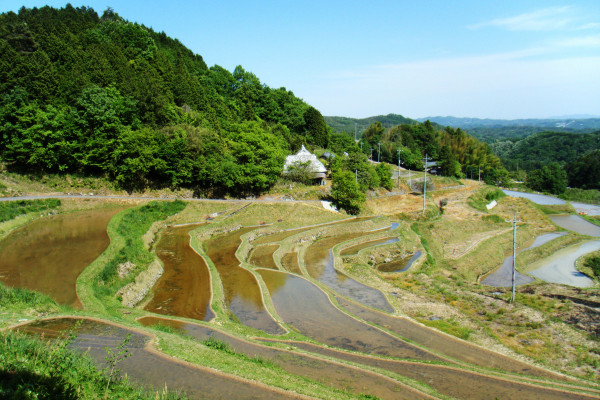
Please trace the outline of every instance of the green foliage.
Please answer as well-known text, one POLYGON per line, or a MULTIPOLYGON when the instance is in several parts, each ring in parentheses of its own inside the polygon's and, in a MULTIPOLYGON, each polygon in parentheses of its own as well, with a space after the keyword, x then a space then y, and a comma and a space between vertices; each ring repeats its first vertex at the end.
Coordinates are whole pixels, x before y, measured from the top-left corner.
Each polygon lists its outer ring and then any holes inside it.
POLYGON ((548 165, 544 166, 540 169, 529 172, 526 182, 527 187, 533 190, 555 194, 560 194, 564 193, 567 187, 567 175, 563 168, 557 163, 551 163, 548 165))
POLYGON ((239 66, 230 72, 218 66, 208 69, 201 57, 183 46, 180 42, 137 23, 128 22, 110 9, 99 18, 94 9, 67 7, 60 9, 46 7, 31 9, 23 8, 17 13, 0 14, 0 157, 10 170, 29 173, 72 173, 107 177, 129 191, 155 187, 190 188, 197 192, 242 195, 265 191, 274 183, 283 163, 283 156, 308 140, 322 147, 328 146, 329 130, 320 113, 284 88, 272 89, 262 83, 255 75, 239 66), (266 153, 270 155, 264 162, 259 159, 266 153), (256 145, 257 138, 266 144, 256 145), (250 151, 258 151, 252 158, 250 151))
POLYGON ((600 256, 593 256, 588 258, 585 262, 585 267, 591 269, 593 273, 596 278, 600 278, 600 256))
POLYGON ((523 169, 529 171, 538 169, 553 162, 557 162, 561 164, 569 164, 575 162, 582 154, 586 154, 590 149, 598 149, 600 146, 600 132, 590 133, 552 132, 544 132, 532 135, 520 140, 511 139, 493 144, 492 147, 494 151, 503 161, 509 170, 523 169))
POLYGON ((309 139, 308 142, 322 148, 327 148, 329 144, 329 140, 330 130, 320 112, 313 107, 309 107, 304 114, 305 126, 305 133, 309 139))
POLYGON ((41 199, 37 200, 21 200, 0 202, 0 222, 4 222, 12 219, 18 216, 32 212, 38 213, 46 210, 53 209, 61 205, 61 201, 58 199, 41 199))
POLYGON ((350 214, 359 214, 366 200, 366 196, 361 190, 359 185, 356 181, 356 175, 349 171, 339 171, 333 175, 332 183, 331 196, 336 207, 344 210, 350 214))
POLYGON ((12 310, 16 311, 34 308, 38 312, 55 312, 59 311, 60 307, 56 302, 46 295, 23 288, 11 288, 6 286, 0 281, 0 308, 7 310, 12 310))
POLYGON ((310 161, 304 162, 296 161, 287 167, 285 177, 291 181, 305 184, 309 184, 312 180, 312 176, 313 174, 310 168, 310 161))
POLYGON ((390 165, 385 163, 380 163, 375 167, 379 180, 379 185, 391 191, 393 189, 394 185, 392 178, 392 170, 390 165))
POLYGON ((116 232, 125 239, 125 246, 119 250, 113 259, 106 263, 99 275, 99 285, 95 289, 106 294, 112 294, 124 283, 119 278, 117 274, 119 265, 128 261, 132 263, 136 266, 136 270, 127 279, 132 280, 140 270, 152 262, 153 257, 144 246, 142 239, 143 236, 154 222, 164 219, 179 212, 185 208, 186 204, 178 199, 172 202, 162 201, 154 201, 138 208, 127 210, 125 214, 116 228, 116 232))
POLYGON ((82 399, 117 398, 125 400, 152 399, 177 399, 183 397, 172 394, 159 397, 154 393, 150 393, 132 385, 126 379, 110 380, 104 373, 96 369, 90 358, 84 355, 76 353, 68 348, 69 341, 64 339, 57 341, 42 341, 11 331, 0 333, 0 388, 0 397, 7 399, 82 399), (105 391, 108 383, 110 394, 105 391))
POLYGON ((506 196, 504 192, 498 188, 492 188, 488 187, 479 191, 473 195, 468 198, 468 204, 472 207, 480 211, 486 212, 488 211, 486 206, 490 203, 495 200, 497 201, 506 196))
POLYGON ((568 177, 568 182, 570 186, 585 189, 600 189, 600 150, 596 149, 588 153, 572 162, 565 167, 568 177))
POLYGON ((566 191, 559 196, 562 199, 572 201, 578 201, 591 203, 600 204, 600 190, 591 189, 587 190, 575 188, 567 188, 566 191))

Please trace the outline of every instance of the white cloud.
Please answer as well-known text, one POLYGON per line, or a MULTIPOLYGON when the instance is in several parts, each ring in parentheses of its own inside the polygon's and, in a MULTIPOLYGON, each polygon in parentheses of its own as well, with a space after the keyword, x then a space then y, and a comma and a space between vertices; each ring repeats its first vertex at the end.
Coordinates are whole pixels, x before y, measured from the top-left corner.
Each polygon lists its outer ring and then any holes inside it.
POLYGON ((505 18, 500 18, 472 25, 467 28, 472 29, 479 29, 485 27, 498 27, 507 29, 513 31, 537 31, 556 30, 566 28, 573 20, 569 15, 570 7, 552 7, 540 9, 529 13, 521 14, 513 17, 505 18))

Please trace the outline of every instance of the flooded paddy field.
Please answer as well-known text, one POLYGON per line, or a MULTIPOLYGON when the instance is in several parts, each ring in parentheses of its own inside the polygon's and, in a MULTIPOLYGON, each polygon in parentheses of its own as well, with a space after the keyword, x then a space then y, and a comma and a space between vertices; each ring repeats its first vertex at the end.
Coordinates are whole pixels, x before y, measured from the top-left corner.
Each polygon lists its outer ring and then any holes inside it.
POLYGON ((101 369, 106 366, 106 347, 114 349, 129 337, 126 347, 130 355, 119 363, 119 370, 128 376, 131 380, 149 388, 159 391, 166 387, 172 390, 184 392, 192 398, 203 399, 260 399, 299 398, 299 396, 274 389, 213 370, 192 365, 161 354, 149 347, 150 336, 130 329, 95 320, 68 318, 43 320, 20 326, 18 330, 29 334, 42 335, 46 338, 53 338, 73 331, 75 338, 69 346, 89 355, 101 369))
POLYGON ((421 399, 430 398, 427 394, 418 391, 390 378, 385 377, 379 374, 349 366, 340 363, 311 356, 296 352, 246 341, 212 328, 191 323, 163 318, 151 317, 145 317, 137 321, 146 326, 153 326, 159 324, 173 328, 201 341, 211 338, 227 343, 235 353, 243 354, 249 357, 259 357, 272 362, 289 373, 317 381, 323 384, 359 394, 368 394, 383 399, 421 399))
POLYGON ((4 240, 0 241, 0 279, 8 286, 25 288, 45 293, 59 303, 79 308, 82 306, 76 294, 76 281, 81 272, 106 249, 110 241, 107 232, 107 225, 111 218, 124 208, 109 208, 87 211, 82 211, 41 218, 10 233, 4 240))
POLYGON ((408 257, 397 260, 376 265, 376 269, 381 272, 391 273, 402 272, 406 271, 422 256, 422 251, 416 251, 413 255, 408 257))
POLYGON ((481 400, 496 399, 528 399, 553 400, 570 399, 589 400, 597 398, 597 393, 575 393, 564 390, 542 386, 534 381, 530 383, 509 380, 503 377, 498 377, 442 365, 429 364, 407 361, 383 359, 364 355, 349 353, 303 342, 282 341, 285 343, 313 353, 387 370, 421 382, 431 387, 441 394, 452 398, 481 400))
POLYGON ((190 245, 190 239, 189 232, 204 224, 168 227, 162 234, 160 240, 156 246, 156 254, 163 261, 164 267, 163 274, 154 287, 152 300, 146 305, 145 310, 161 314, 178 316, 202 320, 209 320, 215 317, 210 307, 211 296, 210 275, 208 267, 204 260, 190 245))
POLYGON ((263 303, 262 294, 255 276, 249 271, 240 266, 240 262, 236 256, 236 252, 240 244, 242 235, 257 228, 255 227, 245 227, 226 234, 209 239, 204 244, 207 256, 211 259, 217 270, 223 286, 226 306, 243 324, 273 334, 281 334, 285 332, 273 319, 267 311, 263 303))
POLYGON ((336 245, 344 242, 365 235, 361 232, 354 232, 324 238, 317 241, 308 246, 304 257, 305 267, 310 277, 322 283, 341 295, 349 297, 363 304, 391 313, 393 309, 389 304, 384 295, 378 290, 362 284, 335 269, 334 264, 334 260, 332 248, 336 245))
POLYGON ((305 279, 287 273, 269 270, 260 270, 259 272, 267 285, 277 313, 287 323, 291 325, 304 335, 327 345, 360 352, 402 358, 435 361, 444 361, 444 359, 418 347, 391 336, 369 325, 360 322, 335 308, 322 290, 305 279))

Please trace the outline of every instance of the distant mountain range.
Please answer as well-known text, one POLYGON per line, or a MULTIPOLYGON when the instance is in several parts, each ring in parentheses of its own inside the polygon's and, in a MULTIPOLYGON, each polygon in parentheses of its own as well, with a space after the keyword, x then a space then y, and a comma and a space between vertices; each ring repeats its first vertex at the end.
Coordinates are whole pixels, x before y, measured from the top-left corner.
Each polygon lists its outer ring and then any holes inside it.
POLYGON ((422 122, 429 120, 443 126, 449 126, 455 128, 467 129, 476 128, 520 127, 532 127, 556 130, 557 129, 573 131, 584 130, 595 130, 600 129, 600 116, 584 115, 574 115, 572 116, 564 116, 545 119, 517 119, 513 120, 491 119, 467 118, 461 118, 449 116, 445 117, 438 116, 434 117, 419 118, 417 121, 422 122))
POLYGON ((351 135, 355 134, 360 138, 360 134, 372 124, 376 122, 380 122, 384 128, 390 128, 397 125, 406 124, 414 125, 420 123, 416 120, 412 119, 396 114, 389 114, 387 115, 382 115, 364 118, 360 119, 347 117, 329 116, 324 116, 326 123, 336 132, 345 132, 351 135))

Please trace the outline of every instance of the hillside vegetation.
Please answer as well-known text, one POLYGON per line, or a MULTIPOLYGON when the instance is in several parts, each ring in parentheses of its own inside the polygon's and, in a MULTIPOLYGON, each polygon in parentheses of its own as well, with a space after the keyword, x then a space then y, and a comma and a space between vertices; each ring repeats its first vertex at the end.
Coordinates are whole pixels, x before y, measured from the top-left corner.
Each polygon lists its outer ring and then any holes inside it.
POLYGON ((22 10, 0 14, 0 158, 10 170, 34 174, 63 173, 107 177, 128 190, 139 190, 149 187, 185 187, 212 193, 250 194, 264 191, 279 177, 285 155, 306 143, 327 148, 329 134, 321 114, 285 88, 271 89, 240 65, 230 72, 219 66, 207 67, 202 58, 165 34, 123 19, 109 8, 100 17, 92 8, 67 6, 61 10, 47 7, 22 10))

